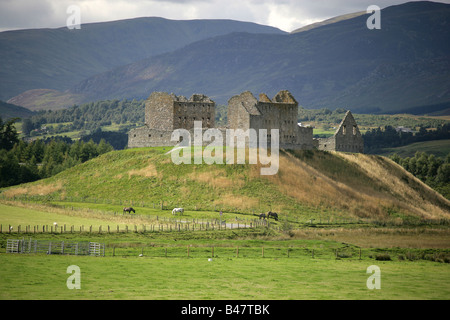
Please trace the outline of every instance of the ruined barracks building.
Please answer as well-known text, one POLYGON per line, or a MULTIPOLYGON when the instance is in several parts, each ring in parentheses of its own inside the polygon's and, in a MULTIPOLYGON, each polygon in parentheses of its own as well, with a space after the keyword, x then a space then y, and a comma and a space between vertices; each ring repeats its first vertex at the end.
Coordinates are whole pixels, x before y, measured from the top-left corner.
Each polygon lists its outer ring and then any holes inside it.
MULTIPOLYGON (((363 152, 363 140, 355 121, 349 110, 333 137, 325 139, 313 139, 313 128, 300 126, 297 122, 298 103, 289 91, 281 91, 271 99, 265 94, 259 94, 259 100, 254 97, 252 93, 247 91, 233 97, 228 102, 228 125, 224 128, 216 128, 222 131, 225 138, 225 129, 241 129, 245 131, 249 129, 267 129, 269 143, 270 141, 270 129, 279 129, 279 147, 286 149, 301 149, 305 150, 317 148, 321 150, 355 152, 363 152)), ((201 121, 203 130, 215 127, 215 102, 205 95, 195 94, 189 99, 171 94, 154 91, 146 101, 145 106, 145 126, 131 130, 129 133, 128 148, 163 146, 175 146, 180 141, 170 141, 173 130, 182 128, 190 131, 192 140, 194 136, 194 121, 201 121)))
POLYGON ((336 151, 358 153, 364 153, 364 142, 361 134, 354 118, 351 112, 347 110, 347 112, 333 136, 323 139, 318 139, 318 149, 328 151, 336 151))

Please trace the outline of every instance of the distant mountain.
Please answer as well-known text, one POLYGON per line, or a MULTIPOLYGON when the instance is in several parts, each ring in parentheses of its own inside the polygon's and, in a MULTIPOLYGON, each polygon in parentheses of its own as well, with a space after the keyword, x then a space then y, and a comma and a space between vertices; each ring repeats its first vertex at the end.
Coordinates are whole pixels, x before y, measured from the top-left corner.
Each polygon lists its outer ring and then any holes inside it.
POLYGON ((366 14, 366 11, 360 11, 362 12, 357 12, 338 16, 322 21, 310 24, 300 28, 296 29, 290 33, 297 33, 306 31, 322 26, 353 18, 359 16, 366 14))
MULTIPOLYGON (((270 97, 283 88, 291 91, 302 106, 314 108, 328 107, 332 109, 342 107, 356 112, 389 113, 411 109, 426 110, 426 106, 448 106, 450 96, 450 5, 430 2, 412 2, 401 5, 388 7, 381 11, 381 30, 369 30, 365 24, 369 15, 362 15, 317 27, 310 30, 291 34, 254 34, 239 32, 212 37, 189 44, 179 49, 112 69, 79 82, 63 94, 54 93, 58 100, 78 99, 83 102, 116 98, 147 98, 152 91, 165 91, 189 96, 193 93, 203 93, 213 98, 218 103, 225 104, 231 96, 249 90, 257 94, 265 91, 270 97)), ((32 103, 38 105, 39 99, 32 103)))
POLYGON ((233 95, 246 90, 274 94, 280 89, 289 89, 304 107, 345 107, 360 112, 384 112, 450 101, 450 27, 450 5, 427 2, 414 2, 387 8, 382 11, 382 30, 369 30, 366 26, 367 14, 291 35, 234 33, 200 41, 173 52, 114 69, 81 82, 69 90, 73 94, 82 95, 88 100, 128 97, 146 98, 151 91, 162 90, 187 95, 197 92, 202 92, 223 103, 233 95))
POLYGON ((7 103, 3 101, 0 101, 0 116, 2 119, 4 121, 8 119, 15 118, 26 118, 30 117, 35 114, 35 113, 26 108, 7 103))
POLYGON ((175 50, 195 41, 233 32, 266 33, 284 34, 285 32, 275 28, 252 23, 229 20, 201 20, 179 21, 153 17, 98 23, 82 24, 80 30, 70 30, 65 27, 54 29, 42 29, 20 30, 0 32, 0 91, 0 99, 6 100, 32 89, 49 89, 63 91, 89 77, 122 65, 128 64, 151 56, 175 50))

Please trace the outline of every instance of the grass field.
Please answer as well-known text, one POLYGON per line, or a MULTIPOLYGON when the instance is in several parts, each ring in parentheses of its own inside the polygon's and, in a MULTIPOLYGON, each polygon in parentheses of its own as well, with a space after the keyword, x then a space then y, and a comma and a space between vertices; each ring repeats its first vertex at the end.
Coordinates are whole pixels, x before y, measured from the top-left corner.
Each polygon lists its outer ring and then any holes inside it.
POLYGON ((166 299, 198 300, 358 299, 450 299, 450 253, 449 202, 388 159, 377 156, 309 151, 280 153, 280 171, 275 176, 259 176, 259 166, 241 165, 173 165, 165 148, 143 148, 111 152, 46 179, 1 190, 0 211, 0 280, 0 299, 166 299), (7 239, 23 239, 76 242, 89 241, 105 243, 105 257, 6 253, 7 239), (81 269, 81 290, 68 290, 66 268, 75 264, 81 269), (377 265, 381 271, 381 290, 369 290, 366 285, 367 267, 377 265), (256 225, 259 213, 270 210, 279 212, 280 221, 271 220, 271 227, 256 225), (218 228, 212 221, 219 219, 240 224, 240 228, 218 228), (136 215, 122 215, 122 207, 131 205, 136 208, 136 215), (183 216, 172 217, 171 209, 180 206, 186 208, 183 216), (58 223, 58 229, 51 230, 54 222, 58 223))
MULTIPOLYGON (((315 225, 299 227, 290 233, 275 231, 266 228, 212 231, 143 233, 139 232, 100 234, 78 233, 0 234, 0 299, 30 299, 34 300, 67 299, 134 299, 169 300, 230 300, 367 299, 438 299, 446 300, 450 298, 450 264, 431 259, 438 255, 449 257, 450 232, 447 226, 434 225, 412 228, 382 227, 350 224, 346 226, 315 225), (6 239, 23 237, 59 241, 95 241, 107 243, 106 257, 93 257, 4 253, 6 239), (81 290, 69 290, 66 285, 69 275, 66 271, 69 265, 79 265, 81 274, 81 290), (369 290, 366 284, 368 277, 367 268, 372 265, 379 266, 381 273, 381 289, 369 290), (391 257, 389 261, 378 260, 376 255, 387 255, 391 257)), ((108 215, 97 212, 90 217, 80 210, 80 216, 73 215, 72 210, 30 203, 18 206, 2 203, 0 209, 2 224, 51 223, 56 219, 62 223, 104 224, 110 222, 108 215)))
POLYGON ((449 265, 425 261, 417 262, 375 262, 381 272, 381 289, 369 290, 366 283, 371 274, 367 274, 367 268, 374 263, 366 260, 319 260, 310 258, 300 259, 211 259, 154 258, 138 257, 127 258, 107 257, 101 258, 69 256, 43 256, 0 254, 0 260, 2 265, 0 291, 0 299, 153 299, 190 300, 239 300, 340 299, 441 299, 446 300, 450 298, 450 280, 449 265), (69 275, 65 272, 70 265, 80 266, 81 278, 81 290, 69 290, 65 284, 69 275))
POLYGON ((379 154, 381 155, 388 156, 396 153, 403 158, 409 157, 413 157, 416 152, 425 152, 429 154, 433 154, 437 157, 445 158, 450 152, 450 140, 437 140, 422 142, 415 143, 400 147, 383 149, 379 154))

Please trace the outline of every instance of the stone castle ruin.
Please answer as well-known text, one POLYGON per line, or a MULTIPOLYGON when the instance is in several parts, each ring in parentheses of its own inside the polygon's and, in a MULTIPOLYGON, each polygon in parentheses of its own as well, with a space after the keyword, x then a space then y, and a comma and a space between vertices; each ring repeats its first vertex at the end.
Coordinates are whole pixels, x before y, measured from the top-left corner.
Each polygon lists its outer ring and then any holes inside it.
POLYGON ((176 145, 179 141, 171 141, 171 136, 174 129, 185 129, 193 132, 194 125, 194 121, 202 121, 202 128, 214 128, 215 124, 215 102, 204 95, 194 94, 189 100, 182 96, 160 92, 153 92, 145 103, 145 126, 131 130, 129 133, 128 148, 134 148, 145 147, 172 146, 176 145))
MULTIPOLYGON (((227 129, 241 129, 245 131, 249 129, 266 129, 268 143, 271 139, 270 129, 279 129, 279 147, 285 149, 293 149, 310 150, 315 148, 330 151, 363 152, 363 140, 356 123, 349 110, 333 137, 325 139, 313 139, 313 128, 301 126, 297 123, 298 103, 288 90, 278 92, 271 100, 266 94, 260 94, 258 100, 248 91, 232 97, 228 102, 228 122, 226 127, 216 128, 222 131, 224 136, 227 129)), ((145 126, 131 130, 129 133, 128 148, 166 146, 174 146, 181 141, 171 141, 172 132, 176 129, 185 129, 189 131, 193 140, 194 134, 194 121, 201 121, 203 132, 208 129, 215 128, 215 102, 205 95, 195 94, 189 99, 182 96, 160 92, 153 92, 145 102, 145 126)))
POLYGON ((328 138, 322 139, 318 139, 318 149, 328 151, 336 151, 358 153, 364 153, 364 143, 363 138, 361 134, 354 118, 351 112, 348 110, 344 118, 333 136, 328 138))

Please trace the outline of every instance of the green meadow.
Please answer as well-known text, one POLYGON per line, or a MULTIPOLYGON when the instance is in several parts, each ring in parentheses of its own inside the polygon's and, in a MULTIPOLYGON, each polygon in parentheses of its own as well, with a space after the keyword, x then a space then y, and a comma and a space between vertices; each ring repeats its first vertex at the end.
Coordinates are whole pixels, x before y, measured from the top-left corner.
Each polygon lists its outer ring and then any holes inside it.
POLYGON ((402 299, 450 299, 450 274, 448 264, 440 264, 427 261, 415 262, 375 262, 364 260, 323 260, 310 258, 288 259, 214 258, 210 261, 206 258, 189 259, 185 258, 109 257, 99 258, 95 257, 0 254, 1 266, 0 299, 118 299, 185 300, 258 300, 343 299, 347 300, 402 299), (66 283, 69 275, 66 268, 71 265, 77 265, 80 269, 80 289, 69 290, 66 283), (368 279, 372 274, 367 272, 367 268, 375 263, 380 269, 381 289, 368 289, 367 284, 368 279))
MULTIPOLYGON (((123 218, 122 223, 131 225, 129 232, 100 233, 96 232, 31 232, 3 231, 0 235, 0 300, 17 300, 126 299, 175 300, 301 300, 342 299, 346 300, 425 299, 450 299, 450 264, 446 263, 450 254, 449 249, 405 248, 396 247, 387 230, 381 230, 382 236, 370 233, 373 227, 349 225, 330 226, 322 225, 298 226, 294 233, 265 228, 226 229, 222 230, 134 232, 131 226, 140 218, 123 218), (5 253, 6 240, 22 238, 57 241, 90 241, 106 243, 105 257, 33 254, 17 254, 5 253), (69 276, 66 269, 72 265, 79 266, 81 274, 81 289, 68 289, 66 283, 69 276), (367 273, 367 267, 377 265, 381 272, 381 289, 369 289, 366 284, 372 273, 367 273), (367 229, 362 236, 384 238, 385 242, 376 247, 356 245, 361 229, 367 229), (355 238, 343 241, 333 236, 343 230, 355 238), (386 242, 390 242, 395 246, 385 247, 386 242)), ((93 212, 68 208, 30 203, 18 203, 14 206, 9 202, 0 204, 0 217, 3 224, 50 224, 56 220, 64 224, 104 225, 113 222, 114 215, 98 209, 93 212)), ((446 242, 447 228, 428 226, 429 237, 446 242)), ((418 238, 413 230, 407 231, 401 228, 398 234, 418 238)), ((149 213, 159 213, 163 217, 164 211, 148 209, 149 213)))

